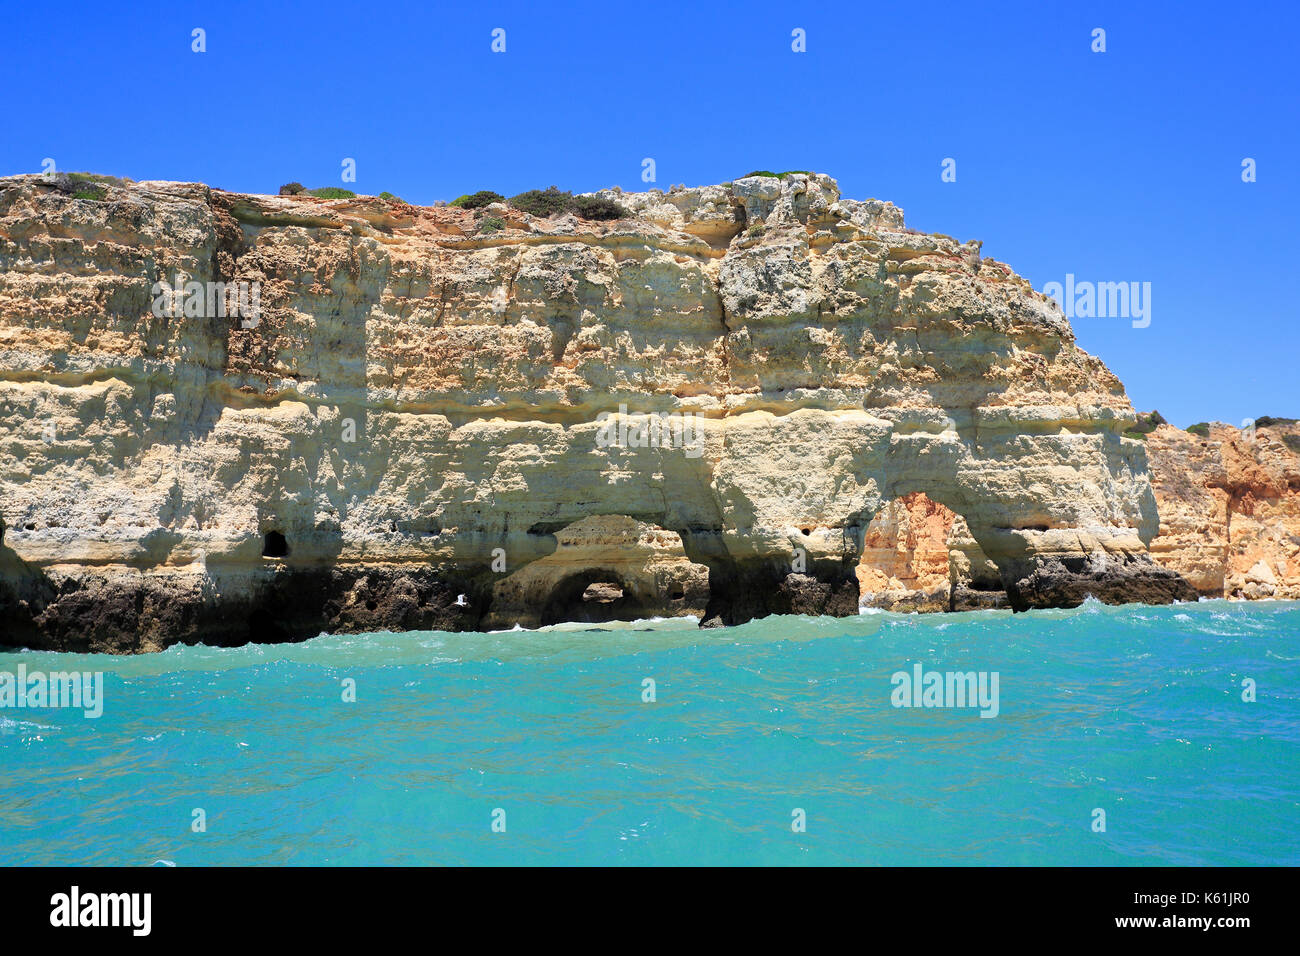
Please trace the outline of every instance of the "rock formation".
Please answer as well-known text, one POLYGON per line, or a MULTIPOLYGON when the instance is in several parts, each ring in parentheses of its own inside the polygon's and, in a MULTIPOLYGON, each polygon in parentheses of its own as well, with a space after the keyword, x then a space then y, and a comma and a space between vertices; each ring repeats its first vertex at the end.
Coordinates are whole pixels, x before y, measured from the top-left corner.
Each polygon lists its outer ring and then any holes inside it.
POLYGON ((1258 425, 1242 430, 1217 422, 1198 428, 1199 435, 1164 425, 1153 431, 1147 441, 1160 517, 1160 531, 1149 547, 1153 558, 1161 565, 1182 575, 1203 597, 1300 599, 1300 425, 1296 421, 1260 419, 1258 425))
MULTIPOLYGON (((978 244, 910 230, 890 202, 844 200, 830 176, 799 174, 645 193, 601 192, 630 213, 610 223, 493 208, 493 221, 460 207, 417 208, 390 199, 239 195, 189 183, 105 182, 87 194, 34 175, 0 180, 0 645, 129 651, 196 641, 218 644, 305 639, 320 632, 530 626, 550 620, 697 614, 707 624, 730 624, 768 613, 856 613, 860 598, 889 607, 1071 606, 1085 599, 1169 601, 1215 590, 1193 513, 1161 523, 1145 443, 1123 435, 1135 414, 1119 380, 1079 347, 1061 310, 978 244)), ((1260 480, 1224 487, 1236 542, 1247 510, 1260 524, 1231 566, 1257 558, 1275 579, 1295 582, 1295 562, 1278 566, 1265 539, 1288 473, 1258 459, 1260 480)), ((1181 460, 1180 442, 1154 435, 1151 454, 1181 460)))

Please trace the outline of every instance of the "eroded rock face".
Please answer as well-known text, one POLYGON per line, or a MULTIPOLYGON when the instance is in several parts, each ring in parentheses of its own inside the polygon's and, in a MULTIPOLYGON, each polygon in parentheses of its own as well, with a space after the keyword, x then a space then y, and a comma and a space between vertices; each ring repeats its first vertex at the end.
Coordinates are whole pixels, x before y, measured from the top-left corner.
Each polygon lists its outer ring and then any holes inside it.
POLYGON ((554 533, 556 550, 507 575, 494 586, 486 622, 490 627, 535 626, 571 621, 599 622, 659 615, 701 617, 709 599, 708 568, 687 559, 679 534, 621 515, 584 518, 554 533))
POLYGON ((842 199, 830 176, 800 175, 638 195, 608 191, 633 217, 606 223, 505 212, 506 229, 481 234, 473 212, 388 202, 240 195, 182 183, 104 184, 102 200, 79 199, 35 176, 0 179, 0 565, 0 644, 145 650, 180 641, 296 640, 327 631, 504 626, 543 619, 547 608, 622 606, 623 613, 700 613, 708 623, 735 623, 763 613, 855 613, 866 530, 888 502, 919 493, 962 519, 957 561, 973 562, 982 584, 951 593, 1004 594, 1012 606, 1184 597, 1189 585, 1146 552, 1159 523, 1144 444, 1121 436, 1134 413, 1121 385, 1100 361, 1078 349, 1060 309, 974 243, 911 231, 891 203, 842 199), (256 321, 194 303, 173 316, 155 308, 158 283, 245 283, 259 292, 256 321), (621 518, 628 533, 561 557, 561 535, 590 535, 588 520, 621 518), (664 568, 685 574, 682 599, 649 584, 664 568), (624 591, 615 601, 580 601, 592 583, 624 591), (647 550, 644 533, 675 543, 647 550))
POLYGON ((1150 545, 1154 560, 1184 577, 1200 594, 1207 597, 1300 599, 1300 425, 1287 421, 1276 421, 1244 430, 1220 423, 1210 423, 1204 435, 1193 434, 1165 424, 1151 434, 1147 442, 1160 514, 1160 533, 1150 545))
POLYGON ((957 517, 954 512, 920 492, 914 492, 888 502, 866 527, 861 558, 856 570, 862 606, 879 607, 891 610, 949 610, 952 579, 948 540, 957 517))
POLYGON ((866 528, 861 558, 856 570, 860 593, 860 606, 897 611, 934 611, 961 610, 1007 606, 1008 600, 997 566, 984 555, 962 516, 916 491, 887 502, 866 528))

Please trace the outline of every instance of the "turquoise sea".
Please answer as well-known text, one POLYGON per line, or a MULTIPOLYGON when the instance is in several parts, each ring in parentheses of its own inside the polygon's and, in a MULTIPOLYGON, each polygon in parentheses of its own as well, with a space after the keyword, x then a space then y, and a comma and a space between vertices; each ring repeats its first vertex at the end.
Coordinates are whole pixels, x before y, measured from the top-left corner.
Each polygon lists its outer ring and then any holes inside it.
POLYGON ((0 709, 0 864, 226 865, 231 864, 1300 864, 1300 603, 1284 602, 1108 607, 1090 601, 1079 609, 1027 613, 867 614, 851 619, 775 617, 724 630, 700 630, 685 620, 483 634, 414 633, 324 636, 296 645, 180 648, 135 658, 24 652, 0 655, 0 671, 104 671, 104 711, 97 720, 68 709, 0 709), (983 719, 975 708, 895 708, 891 674, 922 669, 998 674, 998 716, 983 719), (1242 700, 1245 680, 1254 681, 1256 701, 1242 700), (1105 832, 1093 832, 1097 809, 1105 811, 1105 832))

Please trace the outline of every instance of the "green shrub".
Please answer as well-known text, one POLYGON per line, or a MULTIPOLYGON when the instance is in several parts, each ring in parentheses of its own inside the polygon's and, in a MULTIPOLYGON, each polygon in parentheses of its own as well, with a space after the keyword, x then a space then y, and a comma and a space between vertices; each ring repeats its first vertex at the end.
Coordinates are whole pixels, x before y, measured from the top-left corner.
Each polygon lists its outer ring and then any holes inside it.
POLYGON ((492 216, 486 216, 481 219, 478 229, 480 233, 488 233, 503 230, 506 226, 505 221, 498 217, 492 216))
POLYGON ((763 177, 783 179, 793 174, 797 174, 812 175, 812 172, 807 170, 789 170, 778 173, 767 170, 758 170, 749 173, 745 176, 740 178, 763 177))
POLYGON ((467 209, 475 209, 484 207, 495 202, 503 202, 504 198, 501 194, 488 190, 481 190, 474 193, 461 196, 451 202, 451 205, 467 209))
POLYGON ((1294 452, 1300 454, 1300 435, 1290 434, 1282 435, 1282 440, 1287 447, 1294 452))
POLYGON ((282 185, 279 189, 279 195, 284 196, 291 196, 300 194, 306 192, 305 186, 298 182, 292 182, 282 185))
POLYGON ((621 204, 609 199, 593 196, 578 196, 573 198, 573 211, 583 219, 595 221, 604 221, 621 219, 629 217, 630 213, 621 204))
POLYGON ((316 189, 308 190, 307 193, 312 196, 323 199, 349 199, 357 197, 355 192, 337 187, 322 187, 316 189))
POLYGON ((129 187, 133 181, 125 178, 99 174, 80 172, 56 173, 49 177, 49 184, 62 193, 81 200, 102 201, 107 197, 106 184, 121 187, 129 187))
POLYGON ((1143 437, 1153 431, 1160 425, 1168 423, 1157 410, 1147 414, 1137 413, 1137 422, 1133 429, 1123 432, 1128 437, 1143 437))
POLYGON ((541 217, 548 217, 564 212, 570 211, 573 207, 573 197, 570 192, 558 190, 554 185, 545 190, 531 190, 519 194, 508 200, 511 206, 524 212, 541 217))
POLYGON ((1266 416, 1261 416, 1255 420, 1256 427, 1267 427, 1275 425, 1292 425, 1297 423, 1297 419, 1266 416))
POLYGON ((1188 433, 1198 435, 1198 436, 1208 438, 1210 434, 1208 423, 1203 422, 1190 425, 1186 430, 1188 433))
POLYGON ((404 200, 388 191, 384 191, 379 194, 378 198, 388 201, 408 205, 404 200))
POLYGON ((570 191, 561 191, 554 185, 545 190, 531 190, 517 195, 508 200, 511 206, 526 213, 544 218, 563 213, 573 213, 586 220, 605 221, 626 218, 632 215, 625 207, 613 200, 596 196, 574 196, 570 191))
POLYGON ((765 232, 765 225, 761 222, 753 222, 746 230, 746 235, 752 237, 762 236, 765 232))

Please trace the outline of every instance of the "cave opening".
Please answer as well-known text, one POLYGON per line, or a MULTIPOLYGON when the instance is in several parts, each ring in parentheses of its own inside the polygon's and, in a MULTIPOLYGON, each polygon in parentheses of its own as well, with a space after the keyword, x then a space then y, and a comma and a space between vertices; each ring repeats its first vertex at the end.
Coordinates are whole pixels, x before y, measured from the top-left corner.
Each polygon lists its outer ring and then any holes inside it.
POLYGON ((247 639, 250 643, 259 644, 286 643, 289 638, 281 620, 265 608, 256 608, 249 616, 247 620, 247 639))
POLYGON ((999 567, 987 557, 960 510, 917 490, 886 500, 863 531, 860 556, 855 572, 859 583, 859 605, 902 611, 915 610, 967 610, 1002 606, 1006 597, 999 567))
POLYGON ((272 558, 284 558, 288 556, 289 550, 286 539, 283 533, 275 530, 265 532, 262 556, 272 558))
POLYGON ((570 575, 558 583, 552 590, 541 613, 542 626, 568 622, 593 623, 634 619, 639 606, 618 574, 608 569, 591 568, 570 575))

